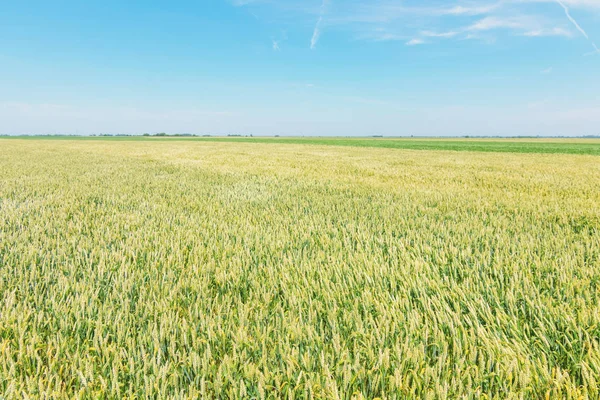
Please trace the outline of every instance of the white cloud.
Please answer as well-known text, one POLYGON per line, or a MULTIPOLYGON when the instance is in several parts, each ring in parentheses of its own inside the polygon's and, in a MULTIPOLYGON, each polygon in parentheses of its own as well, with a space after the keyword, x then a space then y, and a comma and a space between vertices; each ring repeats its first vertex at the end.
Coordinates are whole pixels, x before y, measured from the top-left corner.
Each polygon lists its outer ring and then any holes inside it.
POLYGON ((457 36, 460 32, 456 31, 452 31, 442 32, 441 33, 425 30, 427 31, 421 31, 421 35, 425 37, 438 38, 451 38, 457 36))
POLYGON ((499 8, 501 4, 499 3, 494 4, 473 6, 466 6, 458 5, 448 9, 442 9, 440 13, 450 15, 478 15, 487 14, 499 8))
MULTIPOLYGON (((327 29, 345 32, 356 39, 375 41, 401 41, 411 43, 413 38, 425 42, 448 39, 481 39, 488 43, 503 39, 500 35, 503 31, 513 36, 542 37, 572 37, 576 28, 584 37, 590 39, 588 34, 570 13, 569 7, 600 13, 600 0, 456 0, 420 3, 415 0, 346 0, 337 7, 329 7, 329 0, 321 0, 318 4, 304 0, 230 0, 234 5, 267 9, 280 13, 284 19, 294 15, 297 20, 302 18, 303 24, 312 24, 312 33, 310 41, 310 49, 316 49, 326 23, 327 29), (549 5, 559 3, 563 8, 569 20, 561 19, 547 7, 531 7, 536 4, 549 5), (498 31, 497 35, 483 34, 492 31, 498 31), (573 25, 575 29, 570 29, 569 22, 573 25)), ((597 48, 592 42, 595 54, 597 48)))
MULTIPOLYGON (((595 9, 600 9, 600 0, 561 0, 562 3, 568 7, 576 8, 595 9)), ((521 0, 521 2, 538 3, 549 3, 556 2, 556 0, 521 0)))
POLYGON ((465 30, 470 31, 485 31, 504 28, 517 29, 524 28, 526 25, 521 21, 517 18, 510 18, 504 19, 497 17, 486 17, 476 22, 470 26, 465 30))
POLYGON ((542 74, 548 74, 552 73, 553 69, 554 68, 551 67, 547 68, 541 71, 542 74))
POLYGON ((374 41, 378 42, 391 41, 405 41, 409 38, 404 35, 400 35, 393 33, 387 32, 382 29, 378 29, 361 34, 360 39, 363 40, 374 41))
POLYGON ((573 36, 572 32, 567 29, 561 28, 553 28, 549 29, 540 29, 529 31, 523 33, 524 36, 533 37, 556 36, 572 37, 573 36))
POLYGON ((408 46, 413 46, 423 44, 426 42, 422 39, 418 38, 414 38, 405 43, 408 46))

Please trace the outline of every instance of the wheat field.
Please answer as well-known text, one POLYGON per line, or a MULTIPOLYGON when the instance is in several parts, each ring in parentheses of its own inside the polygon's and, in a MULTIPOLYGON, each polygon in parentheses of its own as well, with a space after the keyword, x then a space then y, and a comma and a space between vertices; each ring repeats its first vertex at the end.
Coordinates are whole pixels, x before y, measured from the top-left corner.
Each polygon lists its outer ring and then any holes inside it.
POLYGON ((190 141, 44 140, 2 139, 0 149, 0 399, 161 399, 230 398, 283 399, 472 399, 595 399, 600 397, 600 156, 577 154, 533 154, 415 150, 303 144, 190 141))

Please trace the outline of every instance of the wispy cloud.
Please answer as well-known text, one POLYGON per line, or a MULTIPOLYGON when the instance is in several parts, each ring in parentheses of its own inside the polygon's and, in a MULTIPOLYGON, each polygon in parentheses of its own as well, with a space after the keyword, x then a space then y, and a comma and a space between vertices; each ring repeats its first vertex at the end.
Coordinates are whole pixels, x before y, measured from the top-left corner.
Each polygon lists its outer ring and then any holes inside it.
POLYGON ((551 67, 547 68, 541 71, 541 74, 548 74, 552 73, 553 69, 554 68, 551 67))
POLYGON ((272 47, 273 51, 277 52, 281 51, 281 47, 283 42, 284 42, 288 39, 287 32, 283 31, 278 37, 274 37, 270 40, 272 40, 272 47))
POLYGON ((564 23, 545 13, 536 14, 532 7, 525 7, 525 3, 542 2, 551 2, 555 0, 499 0, 488 3, 460 2, 452 7, 447 5, 418 7, 406 7, 403 3, 385 2, 374 0, 370 5, 359 8, 356 12, 356 17, 350 16, 336 20, 341 24, 351 24, 364 32, 360 33, 359 38, 378 40, 404 40, 406 44, 407 37, 421 40, 428 43, 435 43, 437 39, 475 39, 493 43, 496 38, 491 36, 491 32, 509 32, 514 36, 543 37, 572 37, 572 32, 564 23), (411 32, 409 27, 416 26, 415 21, 423 26, 420 30, 411 32))
POLYGON ((597 47, 586 32, 570 12, 570 7, 600 13, 600 0, 454 0, 430 2, 421 2, 405 0, 347 0, 338 7, 330 7, 330 0, 322 0, 317 4, 303 0, 228 0, 238 6, 245 6, 265 10, 274 10, 287 18, 292 15, 302 18, 303 23, 311 26, 310 50, 316 49, 326 26, 328 30, 335 30, 348 33, 353 39, 375 41, 398 41, 409 44, 435 43, 440 41, 453 39, 457 40, 474 39, 489 43, 493 43, 504 35, 528 37, 573 37, 575 31, 579 32, 591 42, 594 50, 591 54, 600 53, 597 47), (565 20, 550 12, 547 5, 560 4, 569 20, 565 20))

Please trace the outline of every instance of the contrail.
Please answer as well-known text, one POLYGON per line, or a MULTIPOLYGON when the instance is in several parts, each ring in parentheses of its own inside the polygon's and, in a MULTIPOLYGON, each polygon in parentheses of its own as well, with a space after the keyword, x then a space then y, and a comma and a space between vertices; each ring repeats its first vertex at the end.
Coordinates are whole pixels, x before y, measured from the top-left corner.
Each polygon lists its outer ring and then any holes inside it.
POLYGON ((560 0, 556 0, 556 1, 564 10, 567 17, 570 21, 576 28, 592 45, 595 51, 588 54, 596 54, 596 53, 600 54, 600 50, 592 40, 591 40, 586 32, 571 15, 568 7, 560 0))
POLYGON ((585 54, 585 56, 596 55, 596 54, 600 54, 600 49, 595 45, 597 44, 593 43, 592 44, 595 50, 591 52, 585 54))
POLYGON ((573 17, 570 15, 569 8, 566 6, 564 4, 561 0, 556 0, 558 4, 560 4, 563 8, 567 17, 580 32, 589 40, 589 36, 588 35, 573 17))
POLYGON ((310 45, 311 50, 314 50, 320 36, 320 27, 322 20, 322 15, 321 15, 318 20, 316 25, 315 26, 311 40, 311 47, 310 45))
POLYGON ((315 26, 311 40, 311 47, 310 45, 311 50, 314 50, 318 41, 320 37, 321 31, 320 33, 320 28, 326 8, 327 4, 330 0, 322 0, 322 3, 320 11, 320 15, 318 20, 315 26))

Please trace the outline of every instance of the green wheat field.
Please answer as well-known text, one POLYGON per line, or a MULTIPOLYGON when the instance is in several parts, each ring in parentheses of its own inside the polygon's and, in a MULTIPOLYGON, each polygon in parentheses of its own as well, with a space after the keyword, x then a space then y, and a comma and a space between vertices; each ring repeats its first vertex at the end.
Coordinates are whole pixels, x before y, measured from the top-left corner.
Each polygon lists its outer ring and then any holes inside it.
POLYGON ((0 399, 199 399, 596 399, 600 397, 600 140, 221 139, 117 138, 0 139, 0 399))

